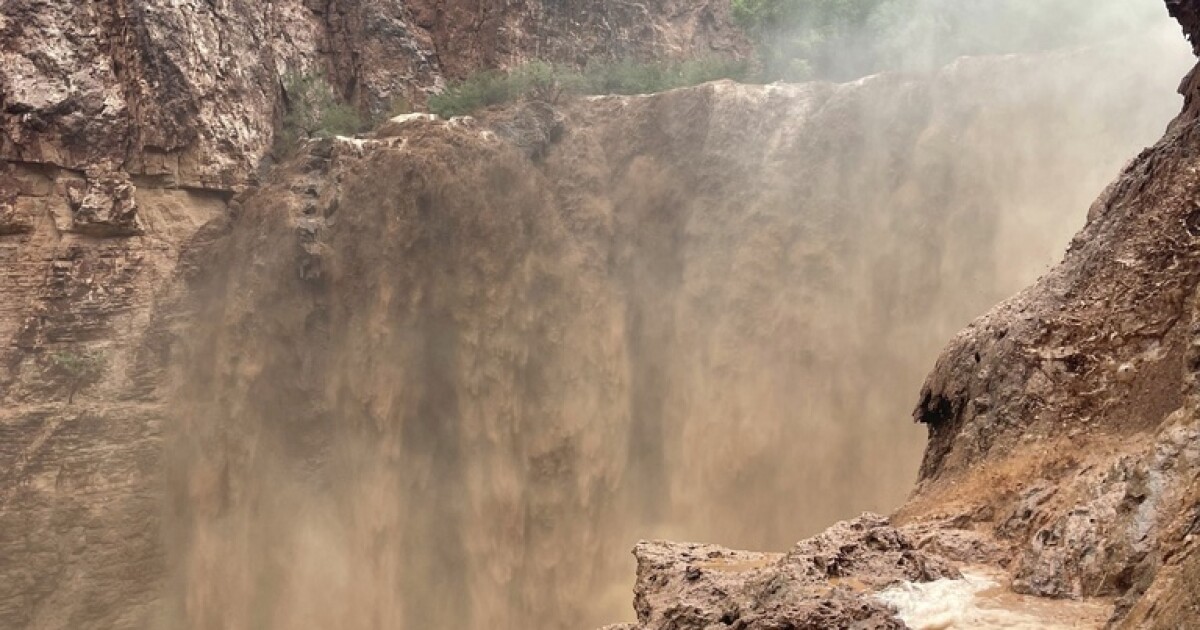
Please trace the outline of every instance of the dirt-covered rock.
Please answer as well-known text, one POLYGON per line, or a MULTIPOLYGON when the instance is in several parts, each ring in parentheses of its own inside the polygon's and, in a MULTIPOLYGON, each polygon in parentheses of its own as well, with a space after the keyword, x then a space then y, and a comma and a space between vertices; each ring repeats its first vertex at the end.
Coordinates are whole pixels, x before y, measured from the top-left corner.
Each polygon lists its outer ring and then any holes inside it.
POLYGON ((638 565, 634 604, 641 630, 705 630, 715 628, 736 628, 748 630, 830 628, 905 629, 889 607, 871 595, 896 582, 923 582, 962 576, 948 561, 917 549, 906 534, 878 515, 865 514, 857 519, 839 523, 816 537, 799 543, 786 555, 734 551, 716 546, 662 542, 640 542, 634 550, 638 565))

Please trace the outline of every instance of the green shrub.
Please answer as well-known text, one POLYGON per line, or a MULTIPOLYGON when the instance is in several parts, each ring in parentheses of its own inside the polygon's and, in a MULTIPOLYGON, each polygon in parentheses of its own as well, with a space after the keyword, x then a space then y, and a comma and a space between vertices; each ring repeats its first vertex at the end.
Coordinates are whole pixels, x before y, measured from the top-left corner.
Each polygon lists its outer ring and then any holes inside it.
POLYGON ((84 386, 90 384, 99 378, 102 372, 103 362, 102 357, 98 354, 85 351, 79 352, 69 351, 57 352, 50 357, 50 363, 55 373, 67 382, 68 390, 68 404, 73 403, 73 399, 78 390, 84 386))
POLYGON ((539 100, 554 103, 563 95, 630 94, 650 93, 694 85, 723 78, 742 79, 748 75, 748 64, 740 60, 715 57, 685 61, 645 63, 626 60, 611 62, 592 62, 582 70, 535 60, 507 72, 492 70, 476 73, 459 82, 452 84, 440 94, 430 97, 428 104, 430 112, 446 117, 464 115, 485 107, 520 100, 539 100))
POLYGON ((352 135, 365 129, 364 119, 354 107, 340 99, 324 76, 320 73, 306 74, 291 73, 284 78, 283 86, 286 108, 278 138, 279 148, 285 153, 290 152, 301 140, 339 135, 352 135))

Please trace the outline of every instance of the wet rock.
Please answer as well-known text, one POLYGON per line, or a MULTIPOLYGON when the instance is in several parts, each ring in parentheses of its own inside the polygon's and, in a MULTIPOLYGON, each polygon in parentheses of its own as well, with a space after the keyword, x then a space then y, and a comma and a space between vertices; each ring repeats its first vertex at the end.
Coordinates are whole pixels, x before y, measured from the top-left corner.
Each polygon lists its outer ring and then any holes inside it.
MULTIPOLYGON (((1159 570, 1170 576, 1184 540, 1177 522, 1197 493, 1196 455, 1192 436, 1196 429, 1197 338, 1200 319, 1200 252, 1195 246, 1194 190, 1200 186, 1200 176, 1180 157, 1197 151, 1200 135, 1195 108, 1200 90, 1194 73, 1180 86, 1188 103, 1163 139, 1131 162, 1095 204, 1062 263, 1033 285, 974 322, 947 346, 927 380, 914 418, 928 426, 930 437, 914 502, 937 516, 936 506, 969 497, 999 517, 988 521, 999 538, 1013 542, 1014 589, 1047 597, 1123 596, 1118 615, 1154 607, 1137 603, 1140 596, 1169 597, 1151 587, 1159 570)), ((1195 43, 1197 3, 1167 2, 1195 43)))
POLYGON ((633 552, 638 562, 635 604, 641 630, 736 628, 753 629, 800 628, 904 628, 888 608, 869 595, 896 582, 923 582, 962 576, 948 561, 914 547, 907 534, 891 526, 885 518, 868 513, 856 519, 839 523, 816 537, 800 542, 785 556, 739 551, 708 545, 656 542, 640 542, 633 552))
POLYGON ((374 132, 374 136, 378 138, 387 138, 400 136, 409 131, 414 127, 423 124, 431 123, 439 120, 439 117, 433 114, 423 113, 410 113, 391 118, 374 132))
POLYGON ((560 140, 564 132, 564 118, 551 104, 543 102, 532 102, 501 113, 488 119, 487 124, 498 136, 510 142, 517 147, 531 160, 540 161, 546 154, 552 145, 560 140))

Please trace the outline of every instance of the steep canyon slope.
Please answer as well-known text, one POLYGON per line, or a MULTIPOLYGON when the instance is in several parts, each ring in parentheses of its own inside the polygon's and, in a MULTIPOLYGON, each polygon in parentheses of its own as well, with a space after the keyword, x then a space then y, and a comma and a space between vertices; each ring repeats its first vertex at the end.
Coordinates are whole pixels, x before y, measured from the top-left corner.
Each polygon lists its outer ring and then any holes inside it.
MULTIPOLYGON (((355 2, 9 2, 0 9, 0 386, 0 626, 20 628, 457 627, 573 627, 612 618, 628 607, 626 551, 639 536, 661 535, 775 549, 864 508, 892 509, 910 487, 923 436, 890 419, 910 402, 939 345, 968 319, 1032 281, 1060 252, 1093 197, 1178 109, 1167 97, 1177 80, 1178 41, 1151 36, 1086 50, 958 61, 932 76, 879 76, 852 83, 760 86, 719 83, 658 95, 528 105, 447 122, 418 116, 388 122, 372 138, 317 141, 267 175, 263 169, 289 70, 320 68, 340 79, 338 90, 371 114, 384 114, 399 95, 416 103, 450 76, 523 59, 684 55, 744 49, 722 2, 445 3, 355 2)), ((993 447, 964 438, 974 383, 949 366, 932 379, 925 418, 936 425, 913 520, 955 500, 939 491, 993 447)), ((1179 403, 1168 391, 1137 407, 1151 415, 1179 403)), ((1133 384, 1146 377, 1138 355, 1120 376, 1133 384)), ((1152 592, 1176 593, 1164 577, 1152 592)))
MULTIPOLYGON (((1051 597, 1121 596, 1112 622, 1123 627, 1188 627, 1200 619, 1194 579, 1197 563, 1193 539, 1200 530, 1200 459, 1196 393, 1197 239, 1200 235, 1195 173, 1197 84, 1195 69, 1181 84, 1186 106, 1160 142, 1137 157, 1091 208, 1087 226, 1075 237, 1064 261, 1035 285, 1002 304, 959 334, 943 353, 925 386, 916 416, 931 432, 916 496, 902 512, 906 518, 953 517, 958 524, 993 534, 1010 549, 1014 589, 1051 597)), ((1195 2, 1168 2, 1194 44, 1198 36, 1195 2)))

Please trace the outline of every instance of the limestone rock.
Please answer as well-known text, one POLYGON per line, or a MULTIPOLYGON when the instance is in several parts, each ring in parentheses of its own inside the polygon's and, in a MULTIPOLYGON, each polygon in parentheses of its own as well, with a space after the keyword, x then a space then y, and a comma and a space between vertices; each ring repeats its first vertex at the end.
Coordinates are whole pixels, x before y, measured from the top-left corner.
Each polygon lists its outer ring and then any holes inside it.
POLYGON ((425 123, 429 123, 437 121, 439 117, 433 114, 423 113, 411 113, 397 116, 392 118, 375 130, 373 135, 378 138, 396 137, 401 136, 411 127, 425 123))
POLYGON ((0 235, 8 235, 28 232, 33 229, 32 221, 17 207, 17 196, 15 191, 9 191, 8 194, 0 193, 0 235))
POLYGON ((565 131, 565 117, 551 105, 543 102, 534 102, 520 108, 512 109, 489 116, 485 122, 497 135, 519 148, 526 157, 534 161, 541 161, 553 145, 561 139, 565 131))
POLYGON ((67 184, 67 196, 72 215, 71 231, 96 236, 129 236, 142 233, 143 229, 139 221, 135 196, 136 188, 125 173, 104 168, 88 170, 85 181, 74 181, 67 184))
POLYGON ((878 515, 866 514, 854 520, 840 523, 818 536, 802 542, 784 556, 728 550, 717 546, 660 542, 642 542, 633 550, 638 562, 635 604, 641 630, 736 628, 759 630, 782 628, 905 628, 887 607, 869 595, 899 581, 921 582, 962 576, 945 560, 915 549, 907 536, 878 515))

